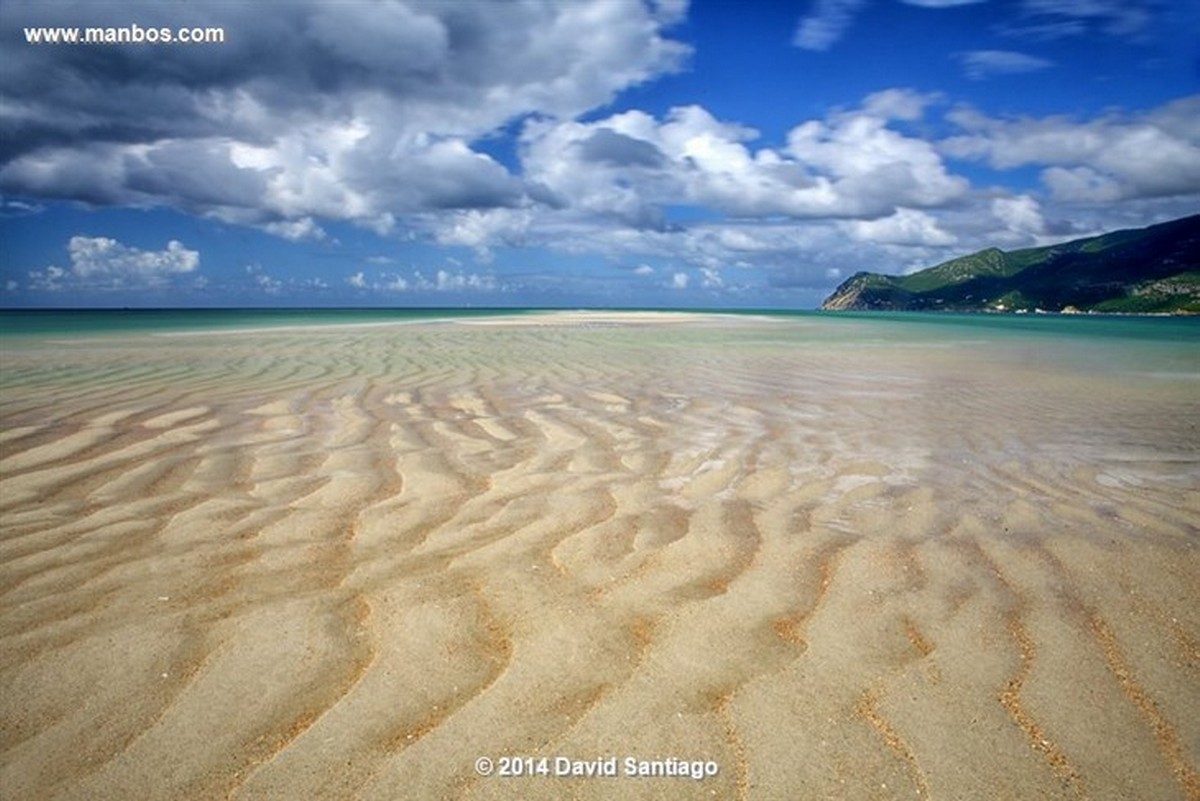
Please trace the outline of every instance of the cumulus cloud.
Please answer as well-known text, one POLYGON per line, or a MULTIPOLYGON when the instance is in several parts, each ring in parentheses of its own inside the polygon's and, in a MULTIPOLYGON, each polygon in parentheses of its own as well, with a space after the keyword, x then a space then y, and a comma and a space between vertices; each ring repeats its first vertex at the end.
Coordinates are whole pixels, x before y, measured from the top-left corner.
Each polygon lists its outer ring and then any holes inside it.
POLYGON ((890 213, 900 206, 921 207, 942 205, 962 196, 970 186, 964 178, 950 174, 933 145, 924 139, 906 135, 888 126, 887 116, 869 111, 870 97, 863 112, 844 112, 827 121, 810 121, 794 128, 788 138, 788 152, 799 159, 820 169, 830 179, 828 185, 836 194, 835 208, 840 206, 846 216, 879 216, 890 213))
POLYGON ((397 274, 386 274, 381 285, 384 290, 396 292, 406 291, 410 286, 409 280, 397 274))
POLYGON ((606 164, 615 167, 634 167, 638 166, 651 168, 660 166, 665 158, 662 152, 652 143, 619 133, 610 128, 596 128, 589 137, 578 144, 582 160, 590 162, 606 164))
POLYGON ((1060 167, 1046 168, 1042 174, 1042 181, 1056 199, 1078 202, 1107 203, 1120 200, 1125 192, 1120 181, 1115 177, 1088 166, 1060 167))
POLYGON ((473 293, 502 291, 503 287, 493 275, 438 269, 429 276, 419 270, 414 270, 407 275, 386 271, 379 273, 375 279, 369 279, 363 271, 358 271, 344 280, 352 289, 379 292, 398 293, 402 292, 473 293))
POLYGON ((477 291, 491 291, 496 289, 497 285, 494 276, 473 273, 465 274, 460 272, 454 273, 444 270, 438 270, 430 287, 428 281, 422 278, 423 282, 423 288, 431 288, 441 292, 470 290, 477 291))
POLYGON ((292 241, 315 240, 324 240, 327 236, 326 232, 310 217, 304 217, 294 220, 267 223, 263 226, 266 231, 273 234, 292 241))
MULTIPOLYGON (((995 241, 1025 245, 1062 232, 1065 221, 1050 200, 1074 204, 1069 225, 1085 225, 1079 206, 1200 197, 1200 100, 1192 98, 1142 113, 1112 111, 1089 119, 990 116, 961 106, 945 115, 944 96, 892 88, 816 117, 788 119, 782 141, 697 104, 658 113, 603 110, 621 90, 684 66, 688 47, 670 38, 670 27, 687 13, 684 0, 596 0, 495 3, 384 2, 332 8, 316 0, 282 0, 273 4, 146 4, 144 24, 220 24, 239 33, 216 57, 189 48, 33 48, 0 39, 0 191, 21 193, 0 214, 38 213, 40 198, 68 198, 96 205, 166 206, 264 230, 286 240, 328 242, 342 220, 399 240, 470 249, 484 263, 501 247, 532 246, 611 257, 646 284, 731 291, 742 267, 768 271, 772 285, 814 287, 857 269, 888 269, 899 263, 930 262, 995 241), (974 187, 954 170, 964 161, 984 162, 998 171, 1040 168, 1041 189, 974 187), (515 154, 506 148, 512 131, 519 131, 515 154)), ((502 290, 502 281, 447 261, 447 268, 397 272, 394 262, 364 259, 363 270, 335 281, 342 291, 461 292, 502 290)), ((1030 0, 1018 6, 1023 22, 1112 28, 1135 19, 1105 0, 1030 0)), ((796 46, 818 50, 836 45, 868 0, 815 0, 796 30, 796 46)), ((48 288, 80 283, 159 286, 177 273, 124 267, 78 272, 73 264, 32 271, 28 283, 48 288)), ((4 16, 28 24, 110 24, 111 4, 71 6, 10 0, 4 16)), ((1052 66, 1017 49, 962 52, 958 60, 979 79, 1052 66)), ((905 0, 929 10, 963 4, 955 0, 905 0)), ((248 278, 268 290, 273 279, 263 274, 248 278)))
POLYGON ((1002 223, 1006 230, 1021 236, 1040 237, 1046 232, 1046 225, 1039 202, 1028 194, 1015 197, 994 199, 991 205, 992 214, 1002 223))
MULTIPOLYGON (((23 195, 81 200, 101 205, 166 205, 242 224, 256 224, 289 239, 320 236, 305 219, 345 220, 388 231, 402 214, 517 207, 526 202, 524 183, 496 160, 473 147, 474 141, 525 115, 568 119, 605 103, 625 88, 682 67, 689 48, 669 37, 665 29, 683 18, 687 4, 678 0, 585 0, 569 3, 430 3, 398 1, 331 5, 317 0, 282 0, 268 4, 143 4, 138 7, 140 26, 219 25, 232 33, 225 44, 201 48, 40 48, 23 46, 14 35, 0 41, 0 94, 6 110, 0 117, 0 188, 23 195)), ((108 4, 58 4, 13 0, 5 6, 5 18, 26 25, 126 25, 125 13, 108 4)))
POLYGON ((461 211, 435 218, 432 222, 434 237, 439 244, 464 246, 474 249, 478 258, 485 261, 489 259, 491 248, 499 244, 516 245, 520 244, 533 221, 533 214, 527 209, 499 209, 461 211))
POLYGON ((267 273, 261 264, 253 263, 244 266, 244 270, 251 280, 252 284, 258 289, 268 294, 275 295, 279 294, 283 287, 283 282, 267 273))
POLYGON ((163 251, 149 251, 125 245, 114 239, 105 237, 73 236, 68 243, 68 253, 71 265, 67 270, 55 265, 29 272, 30 286, 35 289, 54 290, 66 288, 109 289, 138 288, 160 288, 168 285, 173 277, 195 271, 200 263, 200 252, 188 249, 179 241, 171 240, 163 251))
POLYGON ((67 275, 66 271, 55 265, 51 265, 42 270, 32 270, 28 274, 29 287, 36 291, 58 291, 64 288, 64 280, 67 275))
POLYGON ((858 220, 849 222, 846 227, 853 236, 861 240, 880 244, 946 246, 954 244, 957 240, 954 235, 942 229, 937 220, 929 214, 918 210, 902 208, 888 217, 872 220, 858 220))
POLYGON ((850 270, 884 265, 878 244, 858 242, 824 221, 778 221, 744 220, 699 224, 667 231, 578 225, 556 241, 569 241, 582 252, 602 253, 615 263, 633 263, 636 259, 653 258, 676 267, 634 270, 638 275, 661 275, 665 288, 684 289, 707 288, 711 291, 738 292, 751 280, 761 284, 764 277, 775 286, 811 289, 827 285, 823 270, 833 264, 847 265, 850 270))
POLYGON ((975 80, 981 80, 997 76, 1033 72, 1053 67, 1054 63, 1046 59, 1019 52, 1000 50, 976 50, 957 54, 958 59, 962 65, 968 78, 975 80))
POLYGON ((663 206, 683 203, 712 208, 740 217, 882 217, 901 207, 919 208, 943 205, 959 197, 969 188, 965 179, 950 174, 933 145, 891 127, 892 120, 918 120, 935 97, 893 89, 867 97, 859 108, 834 112, 828 119, 804 121, 790 131, 785 148, 751 147, 759 133, 736 123, 719 120, 701 106, 678 107, 659 120, 641 111, 629 111, 587 123, 534 121, 526 126, 523 136, 522 162, 528 179, 545 187, 573 209, 612 217, 634 227, 664 230, 663 206), (594 159, 591 145, 603 141, 606 155, 618 149, 626 157, 594 159))
POLYGON ((1045 166, 1041 178, 1056 200, 1071 202, 1105 202, 1144 198, 1191 196, 1200 194, 1200 96, 1192 96, 1140 114, 1108 113, 1087 121, 1058 116, 999 118, 962 108, 949 116, 964 132, 941 143, 941 151, 959 158, 982 160, 1001 170, 1033 165, 1045 166))

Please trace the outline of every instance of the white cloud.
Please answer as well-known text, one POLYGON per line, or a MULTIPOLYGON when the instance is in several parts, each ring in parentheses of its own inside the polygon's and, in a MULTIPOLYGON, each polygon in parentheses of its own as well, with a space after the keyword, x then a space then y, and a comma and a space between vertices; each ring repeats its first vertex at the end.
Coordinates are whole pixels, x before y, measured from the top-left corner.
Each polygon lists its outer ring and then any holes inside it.
POLYGON ((1104 174, 1089 166, 1063 167, 1048 167, 1042 174, 1042 181, 1056 199, 1068 202, 1107 203, 1121 200, 1123 192, 1120 182, 1112 176, 1104 174))
POLYGON ((496 289, 496 282, 493 276, 476 274, 451 273, 445 270, 439 270, 436 274, 434 288, 438 291, 461 291, 465 290, 482 291, 491 291, 496 289))
POLYGON ((149 251, 125 245, 114 239, 103 237, 74 236, 68 242, 68 252, 71 260, 70 279, 75 285, 93 288, 160 287, 167 285, 172 276, 192 272, 200 265, 200 255, 197 251, 189 250, 179 241, 170 240, 165 250, 149 251))
POLYGON ((996 198, 991 205, 991 209, 994 216, 1001 221, 1008 230, 1028 235, 1039 236, 1045 232, 1046 227, 1039 203, 1036 199, 1028 195, 1023 195, 1011 198, 996 198))
POLYGON ((533 220, 533 213, 528 209, 517 209, 499 208, 495 209, 461 211, 446 215, 440 215, 433 219, 433 236, 439 244, 470 247, 476 251, 477 257, 485 261, 490 258, 490 249, 498 245, 520 245, 533 220))
POLYGON ((675 107, 662 121, 636 110, 591 122, 532 122, 522 136, 522 161, 528 181, 544 188, 558 203, 578 212, 607 216, 636 228, 661 229, 665 224, 662 206, 684 204, 707 206, 738 217, 876 217, 890 214, 900 207, 936 207, 957 199, 969 188, 966 180, 949 174, 932 144, 889 127, 892 120, 916 121, 937 97, 893 89, 868 97, 860 108, 835 112, 828 119, 805 121, 791 130, 786 148, 753 148, 748 144, 759 136, 753 129, 719 120, 700 106, 675 107), (603 133, 603 158, 597 159, 595 144, 603 133))
POLYGON ((437 69, 450 55, 449 31, 447 25, 433 12, 437 9, 410 8, 406 3, 390 2, 377 5, 370 16, 356 13, 351 9, 329 5, 315 7, 305 24, 315 42, 341 62, 371 69, 386 69, 417 72, 437 69))
POLYGON ((389 291, 401 292, 409 289, 410 284, 408 280, 401 276, 396 274, 385 274, 384 280, 380 285, 382 289, 389 291))
MULTIPOLYGON (((163 205, 263 228, 290 239, 321 237, 317 219, 347 220, 386 234, 406 215, 518 207, 526 203, 524 183, 470 143, 525 115, 565 120, 609 102, 623 89, 682 68, 691 50, 666 32, 687 13, 684 0, 589 0, 531 3, 351 3, 332 8, 323 0, 280 0, 267 4, 191 4, 185 9, 148 4, 139 25, 219 24, 239 35, 221 48, 221 59, 198 60, 188 48, 128 48, 119 59, 95 59, 0 43, 0 95, 6 109, 3 137, 10 160, 0 168, 0 187, 21 195, 81 200, 99 205, 163 205), (37 79, 53 71, 55 81, 37 79)), ((125 25, 105 3, 69 7, 26 0, 10 0, 5 11, 31 25, 125 25)))
MULTIPOLYGON (((915 133, 942 121, 925 119, 943 98, 896 88, 868 96, 861 103, 794 126, 785 146, 756 147, 758 132, 694 106, 674 109, 662 118, 634 110, 585 122, 538 120, 524 126, 519 155, 527 181, 545 200, 520 232, 523 242, 572 254, 601 254, 617 263, 641 264, 650 258, 687 269, 659 270, 667 287, 711 291, 734 292, 731 270, 749 269, 775 287, 816 291, 830 282, 830 271, 919 269, 987 246, 1026 247, 1105 227, 1102 217, 1133 227, 1150 213, 1165 220, 1174 206, 1082 210, 1042 209, 1046 202, 1065 199, 1061 170, 1072 170, 1077 182, 1086 177, 1073 161, 1089 151, 1102 159, 1098 143, 1114 140, 1087 129, 1134 122, 1178 142, 1195 142, 1198 117, 1183 103, 1137 115, 1110 115, 1091 121, 1045 119, 1045 140, 1035 136, 1038 121, 996 119, 958 107, 944 118, 961 128, 961 134, 938 142, 915 133), (1009 192, 997 186, 975 188, 950 169, 948 158, 986 161, 999 171, 1029 165, 1032 152, 1039 150, 1049 195, 1037 191, 1009 192), (723 214, 723 219, 672 225, 671 208, 683 205, 723 214), (1064 133, 1076 139, 1063 145, 1055 138, 1064 133)), ((1129 176, 1140 175, 1141 165, 1130 163, 1120 168, 1129 176)), ((1112 192, 1109 196, 1141 202, 1137 196, 1112 192)))
POLYGON ((691 0, 650 0, 650 6, 655 18, 668 25, 682 21, 686 16, 691 0))
POLYGON ((676 272, 672 275, 671 284, 672 289, 686 289, 688 286, 690 281, 688 273, 676 272))
POLYGON ((264 274, 255 276, 255 281, 259 288, 268 294, 277 294, 281 291, 282 285, 281 281, 270 276, 264 274))
POLYGON ((1018 34, 1027 33, 1036 38, 1056 38, 1082 34, 1090 30, 1117 37, 1135 37, 1141 33, 1160 9, 1160 4, 1155 0, 1022 0, 1019 8, 1026 22, 1012 30, 1018 34))
POLYGON ((831 215, 872 217, 890 213, 899 207, 929 207, 942 205, 961 197, 968 189, 967 180, 949 173, 936 150, 928 141, 903 134, 889 127, 885 117, 865 111, 839 113, 827 121, 809 121, 793 129, 789 135, 787 151, 803 163, 811 165, 827 178, 821 185, 832 193, 825 204, 823 213, 831 215))
POLYGON ((1104 202, 1142 198, 1200 195, 1200 94, 1139 114, 1109 113, 1084 122, 1064 117, 993 118, 965 108, 949 116, 965 133, 944 140, 940 147, 947 154, 961 158, 983 160, 1000 170, 1032 165, 1045 166, 1042 179, 1056 200, 1067 202, 1104 202))
POLYGON ((998 227, 991 228, 987 234, 988 245, 1006 248, 1020 248, 1048 244, 1064 239, 1062 232, 1051 234, 1043 213, 1042 206, 1038 199, 1028 194, 1010 197, 996 198, 992 200, 988 208, 991 218, 998 223, 998 227))
POLYGON ((725 250, 736 253, 759 253, 774 250, 777 244, 770 238, 762 236, 763 232, 752 229, 728 227, 722 227, 715 231, 715 241, 725 250))
POLYGON ((581 123, 570 121, 529 121, 521 134, 521 159, 527 183, 538 188, 545 204, 554 207, 570 206, 573 211, 605 216, 633 227, 653 227, 661 225, 662 219, 655 209, 655 199, 682 193, 682 188, 671 174, 666 155, 659 149, 660 127, 658 121, 642 111, 629 111, 595 123, 581 123))
POLYGON ((102 237, 72 236, 68 243, 67 250, 71 265, 68 270, 53 264, 42 270, 33 270, 28 273, 30 289, 44 291, 55 291, 67 289, 141 289, 166 287, 175 276, 194 272, 200 264, 200 252, 187 249, 180 241, 170 240, 164 250, 149 251, 125 245, 112 238, 102 237))
POLYGON ((885 120, 914 121, 920 120, 931 105, 942 102, 943 98, 940 93, 921 93, 910 89, 892 88, 875 92, 864 98, 862 105, 862 113, 885 120))
POLYGON ((708 267, 701 267, 700 270, 702 278, 702 288, 720 288, 724 286, 724 281, 719 272, 716 268, 708 267))
POLYGON ((978 50, 959 53, 957 57, 963 67, 967 77, 978 81, 996 76, 1026 73, 1047 69, 1055 65, 1053 61, 1019 52, 998 50, 978 50))
POLYGON ((7 218, 13 218, 30 216, 39 214, 45 211, 45 207, 39 204, 30 203, 23 201, 0 198, 0 219, 7 218))
POLYGON ((251 281, 259 290, 272 295, 279 294, 283 287, 283 282, 268 274, 264 267, 261 264, 255 263, 244 265, 244 272, 250 277, 251 281))
POLYGON ((901 208, 888 217, 872 220, 859 220, 847 222, 846 226, 852 235, 859 240, 881 244, 939 246, 955 245, 957 238, 952 234, 942 229, 934 217, 924 212, 905 208, 901 208))
POLYGON ((39 291, 57 291, 64 288, 64 279, 67 275, 66 271, 54 264, 42 270, 32 270, 28 274, 30 288, 39 291))
POLYGON ((355 289, 379 292, 485 292, 503 291, 503 287, 493 275, 439 269, 430 276, 416 270, 405 276, 395 272, 381 272, 375 281, 370 279, 361 270, 347 278, 345 282, 355 289))
POLYGON ((274 222, 263 226, 264 230, 277 236, 293 241, 311 240, 316 241, 327 239, 327 233, 310 217, 306 216, 295 220, 274 222))
POLYGON ((851 25, 856 15, 865 4, 865 0, 813 0, 811 12, 799 22, 793 38, 793 45, 805 49, 819 51, 827 50, 843 37, 851 25))

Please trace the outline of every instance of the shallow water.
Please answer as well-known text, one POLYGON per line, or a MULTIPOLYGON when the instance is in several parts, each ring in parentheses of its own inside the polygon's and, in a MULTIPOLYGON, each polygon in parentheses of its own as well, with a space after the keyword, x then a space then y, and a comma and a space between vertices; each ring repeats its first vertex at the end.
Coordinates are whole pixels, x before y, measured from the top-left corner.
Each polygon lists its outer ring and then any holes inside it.
MULTIPOLYGON (((182 336, 133 331, 7 338, 0 351, 1 680, 5 687, 0 781, 31 797, 395 796, 562 797, 563 784, 480 779, 471 760, 505 754, 705 758, 720 762, 719 776, 688 786, 638 781, 618 787, 625 797, 893 797, 885 788, 949 797, 1192 797, 1200 746, 1196 683, 1200 675, 1200 350, 1195 325, 1181 321, 798 315, 730 315, 648 319, 526 315, 516 318, 369 327, 295 328, 182 336)), ((566 779, 577 797, 612 797, 615 785, 566 779)))

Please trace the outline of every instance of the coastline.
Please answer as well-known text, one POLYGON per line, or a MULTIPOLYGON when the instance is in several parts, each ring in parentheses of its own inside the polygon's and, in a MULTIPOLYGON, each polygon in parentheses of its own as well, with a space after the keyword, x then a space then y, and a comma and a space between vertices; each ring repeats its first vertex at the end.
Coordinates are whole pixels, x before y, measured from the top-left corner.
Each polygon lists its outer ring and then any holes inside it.
POLYGON ((1185 314, 1074 313, 1046 312, 1025 314, 990 310, 839 310, 644 308, 444 308, 440 309, 374 308, 247 308, 207 309, 40 309, 28 310, 0 309, 0 345, 55 335, 66 340, 79 337, 134 337, 146 334, 177 336, 268 333, 341 328, 347 329, 420 324, 459 323, 474 325, 510 325, 518 323, 588 321, 592 324, 643 324, 657 322, 740 320, 806 321, 848 319, 874 319, 893 321, 952 320, 956 318, 1008 321, 1015 325, 1034 320, 1160 320, 1188 325, 1200 316, 1185 314))

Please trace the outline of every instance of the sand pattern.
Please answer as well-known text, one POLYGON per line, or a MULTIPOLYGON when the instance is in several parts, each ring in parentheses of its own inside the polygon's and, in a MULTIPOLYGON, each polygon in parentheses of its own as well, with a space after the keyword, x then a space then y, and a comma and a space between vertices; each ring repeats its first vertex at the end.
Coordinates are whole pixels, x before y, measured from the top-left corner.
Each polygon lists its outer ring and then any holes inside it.
POLYGON ((110 339, 15 347, 4 353, 0 407, 0 796, 17 799, 1106 798, 1200 799, 1200 404, 1193 375, 1165 373, 1137 380, 1079 365, 1074 353, 1019 344, 909 342, 827 332, 818 322, 688 316, 578 314, 407 326, 110 339), (715 760, 720 772, 709 779, 480 777, 478 756, 715 760))

